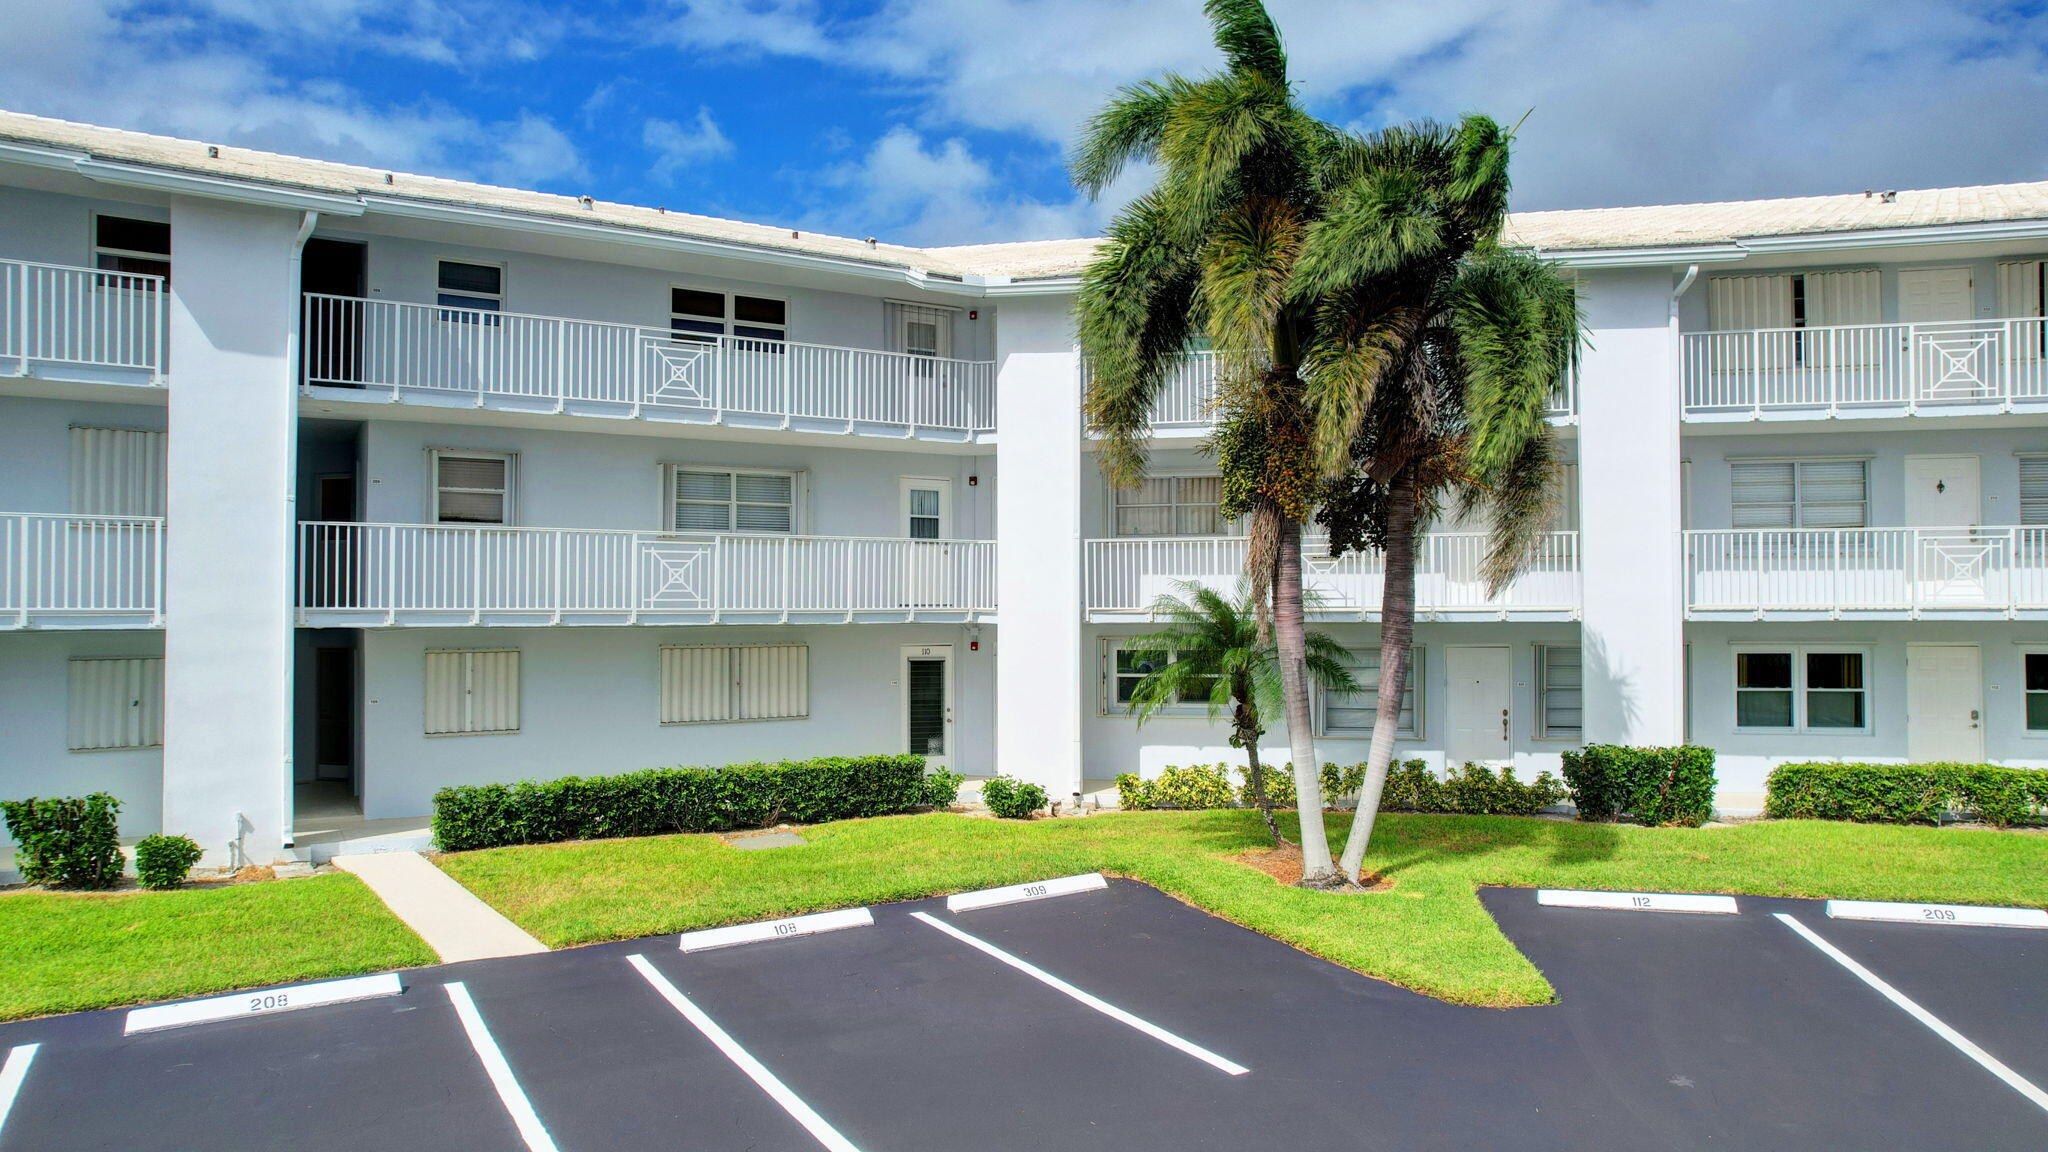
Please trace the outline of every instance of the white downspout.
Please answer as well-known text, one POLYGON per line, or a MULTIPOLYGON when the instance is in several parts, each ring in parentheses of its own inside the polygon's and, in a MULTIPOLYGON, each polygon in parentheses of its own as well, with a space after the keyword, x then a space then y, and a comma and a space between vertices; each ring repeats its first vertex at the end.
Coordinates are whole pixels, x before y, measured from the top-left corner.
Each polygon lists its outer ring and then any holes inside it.
POLYGON ((296 695, 296 664, 298 531, 296 497, 299 417, 297 399, 304 308, 300 299, 303 250, 320 217, 316 211, 306 210, 296 232, 288 266, 287 299, 291 301, 292 317, 288 325, 286 356, 287 379, 283 382, 291 397, 283 430, 286 458, 286 487, 284 498, 287 555, 281 591, 287 635, 284 647, 286 658, 283 673, 286 706, 283 711, 280 798, 281 847, 287 851, 295 847, 295 722, 298 711, 296 695))

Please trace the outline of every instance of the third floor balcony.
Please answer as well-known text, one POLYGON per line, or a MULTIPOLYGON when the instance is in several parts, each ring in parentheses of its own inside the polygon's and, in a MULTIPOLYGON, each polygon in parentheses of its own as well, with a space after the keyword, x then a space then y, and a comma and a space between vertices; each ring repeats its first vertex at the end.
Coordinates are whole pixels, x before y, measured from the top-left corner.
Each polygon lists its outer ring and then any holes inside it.
POLYGON ((963 443, 981 440, 994 431, 994 362, 726 335, 714 335, 541 315, 308 293, 303 296, 303 384, 310 395, 438 406, 963 443))
POLYGON ((162 276, 0 259, 0 374, 70 382, 163 386, 166 366, 166 282, 162 276))
POLYGON ((2048 321, 2038 316, 1987 320, 1793 327, 1699 332, 1683 336, 1685 411, 1688 420, 1815 419, 1841 416, 1962 415, 2030 408, 2048 412, 2048 321))
MULTIPOLYGON (((1171 370, 1154 404, 1151 425, 1156 434, 1204 434, 1215 425, 1215 403, 1219 387, 1219 357, 1212 352, 1200 351, 1188 354, 1171 370)), ((1547 414, 1554 423, 1567 424, 1575 422, 1577 415, 1576 380, 1566 379, 1553 393, 1547 414)))

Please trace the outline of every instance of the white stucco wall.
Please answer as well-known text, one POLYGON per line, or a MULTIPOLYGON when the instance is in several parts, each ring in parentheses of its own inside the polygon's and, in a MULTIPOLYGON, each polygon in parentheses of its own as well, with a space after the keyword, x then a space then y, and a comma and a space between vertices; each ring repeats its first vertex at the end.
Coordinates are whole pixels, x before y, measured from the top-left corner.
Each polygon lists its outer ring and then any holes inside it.
POLYGON ((969 651, 972 631, 958 626, 845 625, 828 627, 447 629, 371 631, 363 634, 365 768, 361 779, 364 813, 373 818, 428 813, 434 791, 445 786, 612 773, 674 765, 718 765, 747 760, 904 751, 901 646, 953 644, 956 772, 986 774, 994 756, 990 711, 995 629, 979 630, 980 651, 969 651), (810 646, 810 714, 806 719, 664 726, 659 723, 659 647, 666 644, 778 643, 800 642, 810 646), (424 652, 434 648, 517 648, 521 654, 521 730, 503 735, 424 736, 423 732, 424 652))
POLYGON ((0 512, 71 513, 70 428, 74 426, 162 430, 166 425, 166 409, 157 405, 0 396, 0 512))
MULTIPOLYGON (((68 661, 76 656, 149 657, 163 654, 163 636, 157 632, 76 631, 0 634, 0 798, 21 799, 33 796, 79 796, 95 791, 108 791, 121 801, 120 828, 123 837, 140 837, 161 830, 163 751, 159 749, 68 751, 68 661)), ((0 827, 0 844, 10 841, 0 827)))

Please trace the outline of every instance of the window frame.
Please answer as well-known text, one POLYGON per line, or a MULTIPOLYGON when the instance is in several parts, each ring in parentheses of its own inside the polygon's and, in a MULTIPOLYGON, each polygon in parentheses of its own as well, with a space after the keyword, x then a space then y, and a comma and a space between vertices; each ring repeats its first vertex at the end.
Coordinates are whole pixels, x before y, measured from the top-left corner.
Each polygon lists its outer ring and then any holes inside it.
POLYGON ((423 737, 433 739, 479 736, 518 735, 523 731, 524 713, 523 693, 524 665, 522 649, 518 647, 459 647, 443 648, 429 647, 422 650, 421 715, 423 737), (514 724, 512 728, 469 728, 433 730, 430 725, 431 708, 430 685, 427 670, 434 656, 469 656, 508 653, 513 657, 512 681, 514 724))
POLYGON ((2020 731, 2022 738, 2041 740, 2048 740, 2048 725, 2037 728, 2030 723, 2028 704, 2034 696, 2048 697, 2048 689, 2036 690, 2029 688, 2027 662, 2036 656, 2048 661, 2048 646, 2028 645, 2020 649, 2021 664, 2019 685, 2021 702, 2020 731))
MULTIPOLYGON (((92 211, 91 216, 89 266, 95 271, 110 276, 157 276, 166 288, 171 282, 173 241, 169 234, 171 226, 169 221, 104 211, 92 211), (119 248, 102 244, 100 237, 100 223, 104 218, 162 226, 166 229, 166 250, 160 253, 135 249, 119 248), (144 261, 162 266, 162 272, 143 272, 101 266, 102 257, 144 261)), ((96 278, 97 287, 119 289, 120 283, 109 283, 103 278, 96 278)))
MULTIPOLYGON (((1426 645, 1411 644, 1409 677, 1403 693, 1413 697, 1413 703, 1403 708, 1412 716, 1408 728, 1396 727, 1395 741, 1417 742, 1426 738, 1426 645)), ((1361 727, 1332 728, 1328 719, 1329 697, 1334 694, 1317 687, 1312 693, 1313 726, 1318 738, 1371 740, 1376 723, 1361 727)), ((1361 688, 1357 696, 1372 692, 1376 709, 1382 644, 1356 646, 1344 645, 1345 652, 1355 657, 1368 652, 1373 653, 1375 670, 1372 689, 1361 688)))
POLYGON ((1208 539, 1233 536, 1233 522, 1222 518, 1220 511, 1222 496, 1220 471, 1196 468, 1150 470, 1144 477, 1144 481, 1169 480, 1174 482, 1173 498, 1165 503, 1125 504, 1125 496, 1136 494, 1138 490, 1108 485, 1105 515, 1109 537, 1122 540, 1208 539), (1127 508, 1168 510, 1170 521, 1178 528, 1183 509, 1215 508, 1220 532, 1185 534, 1177 531, 1163 534, 1123 533, 1120 529, 1120 512, 1127 508), (1205 479, 1218 481, 1217 501, 1189 501, 1182 499, 1181 481, 1205 479))
MULTIPOLYGON (((508 451, 437 447, 428 449, 427 506, 428 523, 435 526, 470 527, 516 527, 515 498, 518 474, 518 452, 508 451), (502 461, 505 467, 501 520, 495 523, 479 521, 441 519, 441 499, 444 488, 440 481, 440 463, 443 458, 502 461)), ((445 489, 452 491, 478 492, 493 491, 484 489, 445 489)))
POLYGON ((498 316, 474 317, 461 314, 461 310, 501 314, 505 312, 509 274, 507 265, 503 262, 444 256, 436 256, 435 261, 435 300, 439 320, 445 323, 480 324, 496 328, 501 322, 498 316), (451 264, 494 269, 498 272, 498 290, 495 294, 466 290, 449 290, 443 286, 441 276, 443 267, 451 264))
MULTIPOLYGON (((1151 650, 1134 648, 1131 643, 1138 636, 1105 636, 1099 638, 1100 656, 1098 714, 1105 718, 1140 720, 1127 703, 1119 699, 1118 681, 1127 675, 1119 671, 1117 656, 1125 650, 1144 651, 1151 650)), ((1176 717, 1210 720, 1208 700, 1177 699, 1172 703, 1155 710, 1144 719, 1176 717)))
MULTIPOLYGON (((661 533, 672 535, 806 536, 807 472, 803 469, 744 466, 682 462, 667 462, 661 465, 662 489, 661 533), (684 502, 677 492, 677 476, 685 472, 724 473, 730 478, 727 523, 729 527, 722 529, 681 528, 677 525, 676 510, 684 502), (738 478, 743 475, 772 476, 790 479, 790 528, 785 532, 739 529, 738 510, 743 503, 767 507, 759 501, 742 502, 738 498, 738 478)), ((697 504, 712 505, 714 501, 690 501, 697 504)))
POLYGON ((1869 645, 1821 643, 1778 644, 1766 643, 1746 643, 1732 646, 1732 658, 1747 654, 1788 654, 1791 658, 1791 681, 1789 689, 1746 689, 1739 686, 1739 659, 1730 659, 1730 731, 1737 735, 1787 734, 1837 736, 1873 736, 1876 729, 1873 649, 1869 645), (1809 695, 1814 692, 1857 692, 1862 698, 1862 725, 1858 727, 1813 726, 1810 722, 1809 695), (1788 691, 1792 694, 1791 724, 1787 726, 1744 725, 1740 723, 1740 693, 1747 691, 1788 691), (1855 655, 1860 661, 1862 686, 1855 689, 1812 688, 1809 683, 1809 658, 1815 655, 1855 655))
POLYGON ((1535 643, 1534 647, 1534 739, 1544 741, 1560 741, 1570 743, 1584 743, 1584 729, 1585 669, 1583 644, 1535 643), (1548 656, 1551 650, 1575 650, 1579 655, 1579 683, 1576 689, 1580 695, 1581 724, 1567 735, 1553 731, 1549 722, 1549 694, 1551 690, 1548 656))
MULTIPOLYGON (((1830 531, 1863 531, 1871 528, 1872 457, 1867 455, 1837 456, 1736 457, 1725 460, 1729 470, 1728 490, 1729 523, 1732 530, 1757 532, 1830 531), (1807 503, 1803 496, 1806 469, 1812 465, 1853 464, 1861 468, 1862 500, 1853 502, 1861 506, 1860 523, 1853 525, 1809 525, 1805 523, 1807 503), (1790 466, 1792 488, 1790 501, 1740 501, 1736 499, 1737 472, 1745 466, 1790 466), (1739 526, 1735 524, 1738 510, 1744 508, 1771 508, 1789 507, 1793 523, 1788 525, 1770 526, 1739 526)), ((1814 503, 1838 506, 1852 502, 1830 501, 1814 503)))
POLYGON ((2021 527, 2048 526, 2048 494, 2030 499, 2026 496, 2027 472, 2029 464, 2036 464, 2048 471, 2048 449, 2023 449, 2015 451, 2017 523, 2021 527), (2038 518, 2032 520, 2028 518, 2030 504, 2037 510, 2038 518))
POLYGON ((676 282, 669 285, 668 313, 670 338, 674 340, 705 342, 739 340, 759 342, 774 342, 786 345, 790 342, 792 304, 789 297, 708 287, 689 283, 676 282), (783 318, 779 325, 753 321, 742 321, 737 316, 737 301, 740 297, 777 303, 782 306, 783 318), (696 292, 721 297, 723 314, 715 317, 705 314, 680 312, 675 307, 675 295, 677 291, 696 292), (676 328, 677 320, 719 325, 717 331, 676 328), (740 333, 736 329, 743 324, 749 328, 775 330, 779 335, 763 335, 758 332, 740 333))

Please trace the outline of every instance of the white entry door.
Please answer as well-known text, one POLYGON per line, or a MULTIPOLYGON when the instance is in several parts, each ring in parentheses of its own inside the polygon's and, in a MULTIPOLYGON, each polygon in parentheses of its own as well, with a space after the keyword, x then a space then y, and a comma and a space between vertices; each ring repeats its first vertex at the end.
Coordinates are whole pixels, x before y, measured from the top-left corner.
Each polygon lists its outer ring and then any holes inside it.
POLYGON ((903 537, 916 540, 940 540, 953 538, 951 497, 952 481, 946 478, 903 477, 900 482, 903 537))
POLYGON ((1980 458, 1974 455, 1915 456, 1907 456, 1905 463, 1906 488, 1905 497, 1906 523, 1913 527, 1976 527, 1981 521, 1980 458))
POLYGON ((1975 319, 1973 272, 1968 266, 1902 270, 1898 275, 1900 321, 1908 323, 1966 321, 1975 319))
POLYGON ((1911 644, 1909 650, 1907 717, 1908 759, 1915 762, 1946 761, 1969 763, 1981 762, 1984 756, 1981 662, 1979 647, 1972 645, 1911 644))
POLYGON ((1919 529, 1910 540, 1916 584, 1916 604, 1981 604, 1998 591, 1995 587, 2009 569, 2005 536, 1987 536, 1974 530, 1981 520, 1981 487, 1979 458, 1973 455, 1907 457, 1905 463, 1905 505, 1907 525, 1919 529))
POLYGON ((910 753, 924 756, 931 767, 949 768, 954 754, 954 711, 950 645, 912 645, 901 648, 902 713, 905 748, 910 753))
POLYGON ((1904 351, 1914 383, 1912 394, 1916 401, 1966 401, 1987 399, 1992 393, 1988 383, 1999 354, 1994 333, 1968 322, 1976 319, 1973 272, 1967 267, 1902 270, 1899 274, 1899 320, 1921 326, 1910 329, 1904 351))
POLYGON ((1510 649, 1504 646, 1452 646, 1447 649, 1447 673, 1449 693, 1449 714, 1446 756, 1450 763, 1506 761, 1511 758, 1512 702, 1512 674, 1510 649))
POLYGON ((906 477, 901 479, 901 518, 903 538, 913 541, 905 550, 902 577, 905 608, 952 606, 959 591, 953 568, 950 541, 954 536, 952 516, 952 483, 951 479, 906 477))

